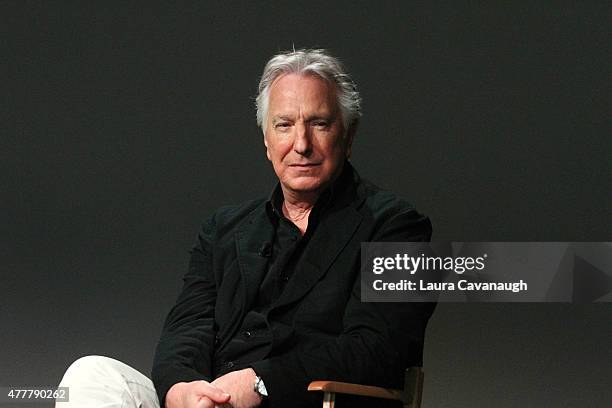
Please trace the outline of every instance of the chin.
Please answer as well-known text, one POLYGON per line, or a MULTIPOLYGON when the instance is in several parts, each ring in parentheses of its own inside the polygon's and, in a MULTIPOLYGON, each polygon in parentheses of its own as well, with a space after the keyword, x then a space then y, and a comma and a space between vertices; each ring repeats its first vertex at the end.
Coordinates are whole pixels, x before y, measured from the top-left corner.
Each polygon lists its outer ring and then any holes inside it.
POLYGON ((319 184, 311 184, 305 185, 299 184, 301 185, 294 185, 290 186, 292 191, 298 192, 309 193, 318 191, 321 188, 319 184))
POLYGON ((306 193, 315 192, 321 189, 323 182, 319 180, 297 180, 286 184, 290 189, 296 192, 302 192, 306 193))

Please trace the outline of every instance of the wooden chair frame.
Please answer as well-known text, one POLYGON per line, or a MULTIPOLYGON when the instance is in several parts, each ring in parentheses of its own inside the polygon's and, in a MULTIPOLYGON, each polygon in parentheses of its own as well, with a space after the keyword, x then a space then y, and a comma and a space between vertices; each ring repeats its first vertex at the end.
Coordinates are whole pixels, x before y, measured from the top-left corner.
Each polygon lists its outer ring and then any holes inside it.
POLYGON ((335 397, 337 393, 363 396, 386 399, 398 400, 402 401, 404 408, 420 408, 422 399, 422 394, 424 378, 424 374, 421 367, 410 367, 405 371, 404 390, 391 389, 373 386, 331 381, 315 381, 310 383, 308 387, 308 391, 320 391, 324 393, 323 398, 323 408, 334 408, 335 404, 335 397))

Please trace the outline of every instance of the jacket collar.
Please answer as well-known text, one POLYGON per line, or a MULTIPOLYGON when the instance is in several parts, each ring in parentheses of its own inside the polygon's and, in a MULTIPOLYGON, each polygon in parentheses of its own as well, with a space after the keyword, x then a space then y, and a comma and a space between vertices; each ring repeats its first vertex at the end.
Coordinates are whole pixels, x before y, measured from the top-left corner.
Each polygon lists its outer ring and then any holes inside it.
MULTIPOLYGON (((315 232, 300 260, 300 265, 273 307, 277 307, 297 301, 309 291, 324 275, 354 234, 361 221, 362 217, 357 210, 365 198, 359 176, 347 160, 341 174, 327 192, 329 202, 325 202, 325 210, 321 216, 315 232)), ((267 258, 261 255, 262 247, 267 243, 271 244, 274 237, 274 227, 270 220, 270 210, 272 206, 270 200, 258 207, 249 215, 249 219, 239 228, 235 235, 238 261, 245 287, 243 314, 256 298, 259 287, 265 275, 267 266, 267 258)))

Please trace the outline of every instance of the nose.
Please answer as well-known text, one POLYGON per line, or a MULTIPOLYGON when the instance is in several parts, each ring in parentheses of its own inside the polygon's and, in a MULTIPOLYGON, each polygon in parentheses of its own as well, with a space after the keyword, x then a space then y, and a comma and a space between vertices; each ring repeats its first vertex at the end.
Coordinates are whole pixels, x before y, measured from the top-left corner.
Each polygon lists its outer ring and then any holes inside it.
POLYGON ((294 141, 293 146, 294 151, 299 154, 305 156, 309 155, 312 151, 312 144, 311 135, 307 125, 303 123, 297 123, 295 127, 295 132, 296 132, 294 141))

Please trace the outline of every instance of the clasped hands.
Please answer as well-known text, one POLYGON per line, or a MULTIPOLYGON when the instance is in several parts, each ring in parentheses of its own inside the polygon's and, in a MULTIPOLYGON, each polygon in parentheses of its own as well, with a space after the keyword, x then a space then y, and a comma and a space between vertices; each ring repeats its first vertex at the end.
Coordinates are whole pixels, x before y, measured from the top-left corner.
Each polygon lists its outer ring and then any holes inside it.
POLYGON ((255 371, 251 368, 235 371, 226 374, 216 379, 212 383, 202 380, 187 382, 181 382, 173 385, 169 390, 166 396, 165 403, 166 408, 253 408, 257 407, 261 404, 262 400, 261 396, 254 391, 254 385, 256 377, 255 371))

